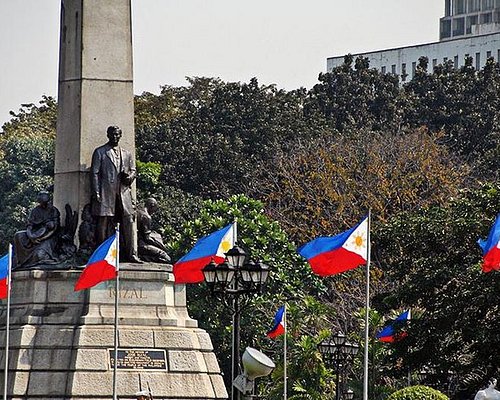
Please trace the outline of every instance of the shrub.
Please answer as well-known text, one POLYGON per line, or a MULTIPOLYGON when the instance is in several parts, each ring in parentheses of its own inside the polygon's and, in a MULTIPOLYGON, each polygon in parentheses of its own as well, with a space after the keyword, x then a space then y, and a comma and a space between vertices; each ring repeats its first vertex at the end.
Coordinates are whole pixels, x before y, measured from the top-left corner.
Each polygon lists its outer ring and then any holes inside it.
POLYGON ((418 385, 416 386, 410 386, 395 392, 389 396, 387 400, 448 400, 449 398, 445 395, 437 390, 431 388, 426 386, 418 385))

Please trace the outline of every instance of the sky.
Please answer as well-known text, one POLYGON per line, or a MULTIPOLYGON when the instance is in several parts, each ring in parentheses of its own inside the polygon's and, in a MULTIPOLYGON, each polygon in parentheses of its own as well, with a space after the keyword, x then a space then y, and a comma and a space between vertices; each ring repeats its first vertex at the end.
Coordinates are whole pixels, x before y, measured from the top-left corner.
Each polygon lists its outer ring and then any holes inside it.
MULTIPOLYGON (((182 86, 187 84, 185 76, 218 77, 225 81, 247 82, 255 76, 261 84, 271 84, 289 90, 301 87, 311 88, 317 81, 318 74, 326 70, 326 58, 334 56, 438 41, 439 19, 444 13, 444 1, 440 0, 177 0, 132 0, 134 47, 134 93, 139 94, 145 91, 158 93, 162 85, 182 86)), ((9 110, 17 111, 22 103, 37 103, 43 95, 57 96, 57 88, 60 0, 0 0, 0 125, 10 119, 9 110)))

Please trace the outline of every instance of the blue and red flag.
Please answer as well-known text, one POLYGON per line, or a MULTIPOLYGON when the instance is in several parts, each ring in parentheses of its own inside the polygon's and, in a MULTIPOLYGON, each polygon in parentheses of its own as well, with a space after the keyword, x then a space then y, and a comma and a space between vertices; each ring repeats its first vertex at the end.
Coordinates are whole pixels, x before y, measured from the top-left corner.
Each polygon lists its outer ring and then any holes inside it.
POLYGON ((190 252, 185 255, 174 264, 173 269, 176 284, 185 283, 196 283, 201 282, 205 279, 202 270, 212 259, 218 264, 224 262, 225 258, 225 253, 234 246, 235 240, 235 231, 234 224, 230 224, 223 228, 198 240, 190 252))
POLYGON ((285 323, 284 319, 285 311, 285 306, 281 306, 276 313, 274 320, 274 324, 273 328, 269 331, 267 332, 267 336, 270 338, 275 338, 285 333, 285 323))
POLYGON ((3 299, 7 298, 8 294, 9 274, 9 253, 0 258, 0 299, 3 299))
POLYGON ((117 234, 115 233, 101 244, 92 255, 75 285, 74 291, 77 291, 90 288, 102 282, 116 278, 118 271, 118 262, 117 258, 118 254, 117 234))
POLYGON ((407 336, 406 332, 401 330, 405 325, 411 318, 411 311, 407 310, 400 315, 392 322, 385 326, 381 331, 377 333, 376 338, 383 342, 392 343, 400 340, 407 336))
POLYGON ((478 243, 481 248, 483 252, 483 260, 482 269, 485 273, 500 269, 500 213, 496 219, 492 228, 486 240, 480 239, 479 238, 478 243))
POLYGON ((302 246, 298 250, 299 254, 306 258, 311 266, 314 273, 321 276, 327 276, 347 271, 355 268, 361 265, 366 264, 368 251, 368 217, 365 217, 361 222, 349 230, 335 236, 317 238, 310 242, 302 246))

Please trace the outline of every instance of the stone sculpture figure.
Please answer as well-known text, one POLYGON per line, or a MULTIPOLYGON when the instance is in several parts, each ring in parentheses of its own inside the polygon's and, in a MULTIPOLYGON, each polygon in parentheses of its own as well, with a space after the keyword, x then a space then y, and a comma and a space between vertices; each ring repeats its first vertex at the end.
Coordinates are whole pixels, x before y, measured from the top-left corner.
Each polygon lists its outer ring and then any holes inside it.
POLYGON ((38 204, 30 213, 28 218, 26 230, 17 232, 14 237, 15 268, 24 267, 30 267, 42 264, 48 265, 52 264, 56 264, 61 261, 57 251, 60 229, 60 212, 50 202, 50 197, 48 192, 40 192, 37 197, 38 204))
POLYGON ((116 222, 120 222, 120 236, 123 241, 123 249, 121 253, 125 261, 140 263, 133 241, 133 225, 135 214, 135 207, 132 196, 132 185, 136 176, 135 162, 130 152, 118 146, 122 133, 121 128, 111 125, 107 130, 108 143, 94 150, 91 167, 92 213, 97 219, 97 231, 96 238, 99 245, 111 234, 112 225, 116 222))
POLYGON ((140 258, 145 261, 161 263, 169 263, 171 260, 168 254, 161 235, 152 229, 152 215, 157 211, 158 207, 157 201, 153 198, 149 198, 145 200, 144 207, 138 210, 138 249, 140 258))
POLYGON ((474 400, 500 400, 500 392, 495 389, 497 381, 494 377, 489 380, 489 384, 487 388, 483 390, 478 391, 474 398, 474 400))
POLYGON ((97 247, 96 236, 96 218, 92 216, 91 208, 91 204, 86 204, 82 210, 81 219, 82 221, 79 228, 79 252, 84 258, 88 259, 97 247))

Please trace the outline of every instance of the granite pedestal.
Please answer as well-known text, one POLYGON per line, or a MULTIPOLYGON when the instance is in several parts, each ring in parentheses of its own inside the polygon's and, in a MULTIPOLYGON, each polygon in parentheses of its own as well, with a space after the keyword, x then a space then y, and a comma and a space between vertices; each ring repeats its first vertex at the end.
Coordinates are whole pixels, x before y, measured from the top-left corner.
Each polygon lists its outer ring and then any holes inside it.
MULTIPOLYGON (((110 399, 112 395, 114 328, 114 281, 105 282, 89 290, 74 293, 73 287, 81 271, 76 269, 64 271, 49 271, 35 270, 14 272, 13 279, 11 314, 9 379, 8 389, 9 399, 110 399)), ((226 399, 227 395, 209 336, 187 313, 185 285, 174 285, 170 267, 153 264, 122 264, 120 274, 119 313, 119 366, 117 376, 118 396, 122 399, 132 399, 141 379, 143 390, 149 384, 155 399, 226 399)), ((5 322, 6 308, 3 300, 0 310, 0 344, 5 343, 5 322)), ((0 373, 3 377, 5 355, 3 350, 0 355, 0 373)))

